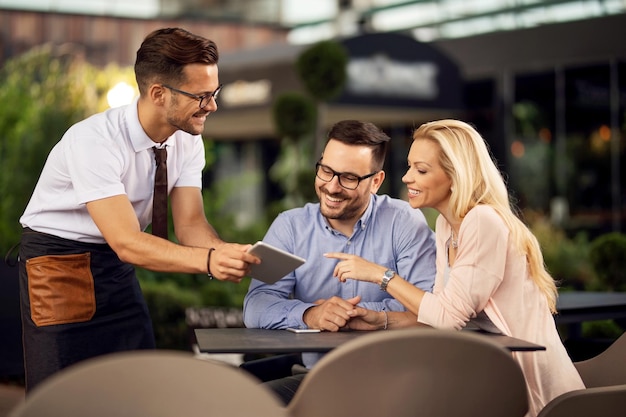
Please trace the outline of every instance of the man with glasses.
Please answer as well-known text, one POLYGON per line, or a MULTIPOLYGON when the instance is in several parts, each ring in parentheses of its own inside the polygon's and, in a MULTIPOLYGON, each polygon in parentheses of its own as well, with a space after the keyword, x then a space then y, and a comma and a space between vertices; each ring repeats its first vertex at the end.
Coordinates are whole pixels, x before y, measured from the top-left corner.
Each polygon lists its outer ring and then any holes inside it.
POLYGON ((207 117, 216 110, 220 87, 218 75, 218 51, 214 42, 178 28, 158 29, 147 36, 137 52, 135 73, 140 95, 129 105, 111 109, 83 120, 70 128, 50 153, 30 201, 20 221, 24 229, 20 251, 20 290, 27 391, 51 374, 76 362, 95 356, 118 351, 154 348, 155 344, 150 316, 135 275, 135 265, 154 271, 205 274, 220 280, 238 282, 248 273, 249 265, 260 261, 246 252, 250 245, 229 244, 221 240, 205 216, 201 191, 205 154, 201 135, 207 117), (158 159, 164 170, 163 206, 153 208, 153 194, 158 159), (164 224, 158 236, 144 232, 160 207, 164 224), (177 244, 167 240, 167 196, 168 192, 177 244))
MULTIPOLYGON (((344 329, 375 330, 362 320, 350 318, 349 312, 357 305, 376 312, 385 317, 383 329, 392 328, 397 321, 405 321, 411 313, 379 286, 354 280, 342 284, 332 274, 337 260, 325 258, 322 254, 333 251, 354 254, 388 267, 387 280, 391 279, 398 273, 423 290, 432 291, 435 274, 435 248, 434 235, 421 212, 410 207, 407 202, 377 193, 385 177, 383 167, 390 138, 373 124, 354 120, 346 120, 335 124, 328 133, 328 140, 321 158, 316 165, 315 187, 319 202, 283 212, 273 221, 263 241, 306 259, 306 263, 274 284, 265 284, 257 280, 252 280, 244 302, 244 320, 246 327, 274 329, 297 328, 310 328, 334 332, 344 329)), ((305 374, 300 374, 265 382, 288 404, 305 374)), ((309 369, 319 358, 319 354, 305 353, 302 358, 309 369)))
POLYGON ((212 92, 201 95, 197 95, 173 87, 163 83, 163 87, 164 87, 173 91, 174 92, 184 95, 193 99, 199 102, 199 108, 202 109, 208 106, 213 98, 216 103, 222 87, 222 83, 212 92))

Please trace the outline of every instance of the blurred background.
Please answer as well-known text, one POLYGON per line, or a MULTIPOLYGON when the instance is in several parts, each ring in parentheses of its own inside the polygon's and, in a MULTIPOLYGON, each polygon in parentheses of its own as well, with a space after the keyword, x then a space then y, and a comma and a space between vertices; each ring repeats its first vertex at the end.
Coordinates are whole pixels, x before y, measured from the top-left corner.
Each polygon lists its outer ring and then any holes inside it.
MULTIPOLYGON (((626 0, 194 0, 0 0, 0 248, 7 258, 0 268, 0 377, 21 374, 21 349, 14 245, 20 241, 19 219, 49 151, 71 124, 91 114, 129 102, 137 93, 132 67, 139 44, 148 33, 157 28, 178 26, 216 41, 220 51, 220 81, 224 83, 218 111, 208 119, 204 134, 208 162, 204 177, 204 194, 208 218, 225 240, 249 244, 260 239, 278 212, 314 200, 314 169, 327 129, 337 121, 350 118, 374 122, 392 137, 383 192, 403 199, 405 190, 401 182, 412 131, 422 123, 439 118, 457 118, 472 123, 486 139, 508 183, 512 197, 543 246, 546 264, 564 290, 626 291, 624 156, 626 101, 626 0)), ((241 305, 248 285, 205 281, 207 277, 138 271, 151 311, 160 348, 190 349, 193 327, 241 326, 241 305)), ((587 337, 613 337, 624 330, 613 322, 584 323, 587 337)), ((430 224, 434 224, 433 213, 426 211, 430 224)))

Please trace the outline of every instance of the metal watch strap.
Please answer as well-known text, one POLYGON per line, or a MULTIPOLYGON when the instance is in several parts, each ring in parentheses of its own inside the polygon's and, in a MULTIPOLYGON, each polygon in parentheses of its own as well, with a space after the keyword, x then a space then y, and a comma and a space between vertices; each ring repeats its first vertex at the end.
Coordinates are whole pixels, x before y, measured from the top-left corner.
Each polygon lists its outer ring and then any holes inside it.
POLYGON ((380 285, 380 289, 383 291, 387 291, 387 287, 391 279, 395 277, 395 271, 388 269, 384 274, 380 285))

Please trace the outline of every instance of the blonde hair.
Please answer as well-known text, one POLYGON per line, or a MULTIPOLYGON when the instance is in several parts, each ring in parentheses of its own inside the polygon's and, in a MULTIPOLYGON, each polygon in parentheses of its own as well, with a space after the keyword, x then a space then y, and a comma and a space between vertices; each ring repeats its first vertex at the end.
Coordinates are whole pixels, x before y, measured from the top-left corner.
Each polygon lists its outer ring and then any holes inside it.
POLYGON ((480 204, 489 205, 500 215, 510 231, 514 244, 526 257, 531 277, 541 291, 545 295, 552 313, 556 313, 557 286, 554 280, 546 270, 540 246, 536 238, 518 216, 510 201, 505 182, 492 157, 484 140, 474 128, 465 122, 454 120, 440 120, 421 125, 413 134, 413 140, 429 140, 437 144, 441 150, 439 162, 451 182, 450 215, 462 220, 473 207, 480 204))

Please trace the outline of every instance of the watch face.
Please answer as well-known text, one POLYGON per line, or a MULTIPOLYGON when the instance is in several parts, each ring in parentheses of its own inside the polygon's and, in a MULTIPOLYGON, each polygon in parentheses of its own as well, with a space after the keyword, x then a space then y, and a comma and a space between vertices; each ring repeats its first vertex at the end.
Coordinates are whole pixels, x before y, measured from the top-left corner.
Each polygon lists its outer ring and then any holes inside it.
POLYGON ((395 274, 395 272, 391 270, 387 270, 384 274, 384 277, 388 279, 391 279, 395 274))

